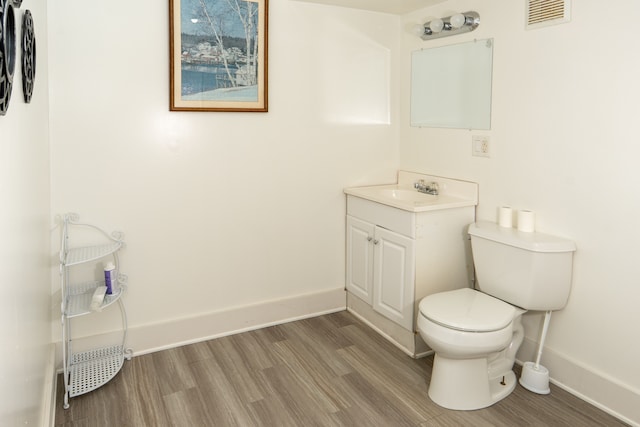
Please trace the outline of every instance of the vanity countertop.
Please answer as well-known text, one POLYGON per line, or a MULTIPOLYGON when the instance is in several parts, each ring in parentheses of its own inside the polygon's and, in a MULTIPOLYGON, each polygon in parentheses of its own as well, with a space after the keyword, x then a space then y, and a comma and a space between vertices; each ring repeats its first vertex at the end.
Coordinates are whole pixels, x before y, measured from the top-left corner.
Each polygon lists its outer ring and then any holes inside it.
POLYGON ((345 194, 376 202, 411 212, 422 212, 471 206, 478 205, 478 187, 476 183, 435 176, 403 171, 398 171, 398 183, 391 184, 344 188, 345 194), (427 182, 437 182, 439 187, 439 195, 432 195, 419 192, 412 185, 420 180, 427 182))

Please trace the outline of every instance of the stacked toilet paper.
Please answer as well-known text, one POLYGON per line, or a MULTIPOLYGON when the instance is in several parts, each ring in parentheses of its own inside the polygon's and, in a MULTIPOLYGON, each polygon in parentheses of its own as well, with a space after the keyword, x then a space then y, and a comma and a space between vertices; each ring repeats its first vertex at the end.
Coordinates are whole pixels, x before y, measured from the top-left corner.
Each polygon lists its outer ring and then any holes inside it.
MULTIPOLYGON (((528 210, 517 210, 517 227, 518 231, 527 232, 535 232, 535 212, 528 210)), ((498 214, 498 224, 502 227, 511 228, 513 225, 513 209, 509 206, 500 206, 498 214)))
POLYGON ((517 220, 517 230, 524 232, 535 232, 535 212, 528 210, 519 210, 517 220))
POLYGON ((512 227, 512 223, 513 217, 512 208, 508 206, 503 206, 499 208, 499 217, 498 224, 502 227, 510 228, 512 227))

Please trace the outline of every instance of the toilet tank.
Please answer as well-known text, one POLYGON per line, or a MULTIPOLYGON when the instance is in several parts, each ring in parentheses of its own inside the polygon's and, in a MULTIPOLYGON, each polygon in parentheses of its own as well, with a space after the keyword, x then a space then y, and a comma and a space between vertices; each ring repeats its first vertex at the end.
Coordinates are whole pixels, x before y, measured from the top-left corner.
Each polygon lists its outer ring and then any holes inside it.
POLYGON ((471 243, 476 276, 476 288, 483 292, 527 310, 558 310, 564 308, 567 302, 571 287, 573 254, 576 249, 575 243, 569 240, 536 232, 527 233, 511 228, 502 227, 490 222, 477 222, 470 225, 468 231, 471 237, 471 243))

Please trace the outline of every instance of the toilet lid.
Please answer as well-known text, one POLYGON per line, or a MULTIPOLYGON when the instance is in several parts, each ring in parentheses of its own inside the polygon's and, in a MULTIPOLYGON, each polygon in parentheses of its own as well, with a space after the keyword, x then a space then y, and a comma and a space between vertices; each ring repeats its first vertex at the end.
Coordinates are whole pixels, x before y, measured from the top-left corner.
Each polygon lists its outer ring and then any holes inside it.
POLYGON ((487 332, 499 330, 507 327, 514 318, 518 310, 513 306, 498 299, 473 289, 465 288, 457 290, 433 294, 424 298, 419 305, 420 313, 428 319, 451 329, 473 332, 487 332))

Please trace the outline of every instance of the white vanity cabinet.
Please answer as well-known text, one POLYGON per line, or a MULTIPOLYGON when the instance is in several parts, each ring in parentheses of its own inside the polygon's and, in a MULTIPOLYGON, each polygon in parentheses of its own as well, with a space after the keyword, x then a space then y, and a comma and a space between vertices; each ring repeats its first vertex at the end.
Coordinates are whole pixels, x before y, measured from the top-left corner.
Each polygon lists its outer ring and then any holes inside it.
MULTIPOLYGON (((467 228, 474 221, 477 190, 477 184, 465 183, 470 185, 469 194, 463 193, 462 197, 444 194, 433 198, 429 205, 422 205, 412 209, 405 209, 385 204, 383 198, 369 195, 384 193, 365 191, 361 188, 347 189, 346 246, 346 284, 348 309, 410 355, 416 357, 429 350, 416 333, 417 326, 418 305, 421 299, 430 294, 470 286, 472 267, 467 228)), ((447 185, 447 178, 437 178, 444 191, 456 189, 455 185, 447 185)), ((399 182, 403 192, 410 188, 406 182, 399 182)), ((417 174, 411 174, 408 179, 413 180, 417 174)), ((435 177, 428 177, 429 181, 434 181, 435 177)))
POLYGON ((411 238, 350 215, 347 215, 347 290, 372 306, 374 310, 407 329, 412 331, 413 323, 413 311, 412 302, 414 298, 415 263, 415 240, 411 238))

